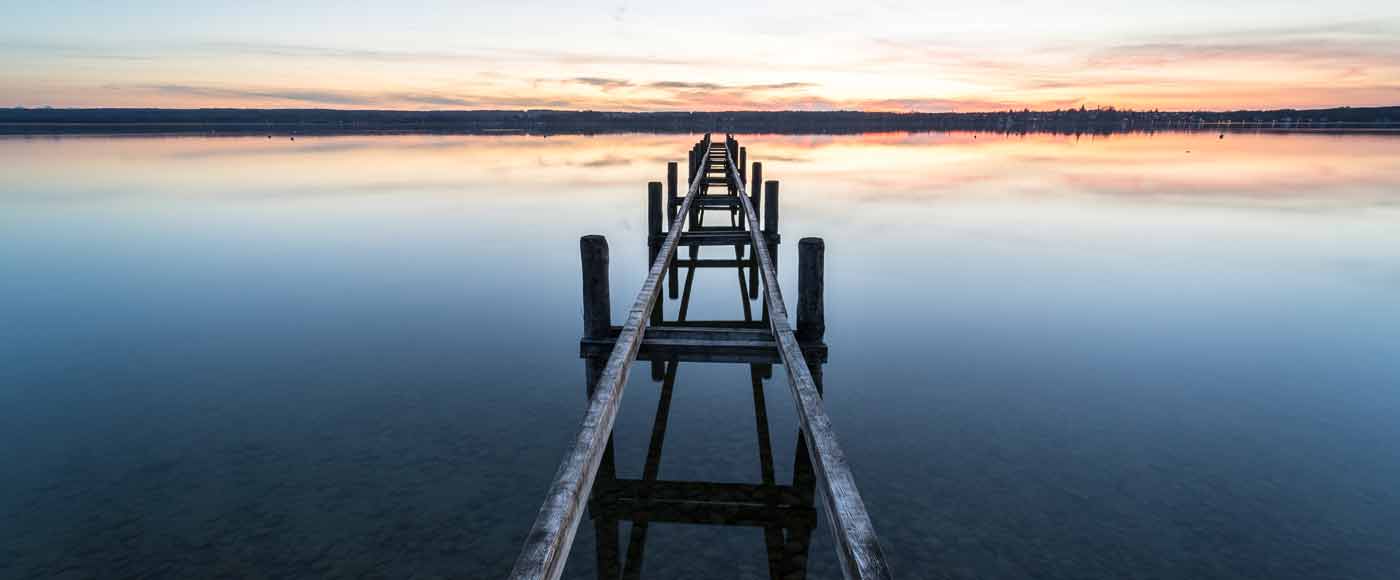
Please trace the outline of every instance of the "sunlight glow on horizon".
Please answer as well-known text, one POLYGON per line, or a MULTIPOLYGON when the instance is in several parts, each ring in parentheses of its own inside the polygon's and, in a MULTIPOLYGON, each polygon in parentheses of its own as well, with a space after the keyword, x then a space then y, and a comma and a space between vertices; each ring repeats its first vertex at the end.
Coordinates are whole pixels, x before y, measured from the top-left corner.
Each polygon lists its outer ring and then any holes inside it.
POLYGON ((462 4, 425 0, 403 9, 383 2, 349 8, 326 1, 299 2, 291 6, 191 3, 169 1, 92 3, 64 0, 29 5, 2 0, 10 17, 0 23, 0 106, 111 107, 225 107, 387 109, 793 110, 966 111, 1095 106, 1172 110, 1395 105, 1400 103, 1400 5, 1369 0, 1287 6, 1253 0, 1229 4, 1196 0, 1149 7, 1094 1, 1068 6, 1053 4, 880 3, 867 7, 805 3, 710 5, 701 13, 678 5, 635 6, 627 1, 604 9, 554 2, 524 5, 491 1, 462 4))

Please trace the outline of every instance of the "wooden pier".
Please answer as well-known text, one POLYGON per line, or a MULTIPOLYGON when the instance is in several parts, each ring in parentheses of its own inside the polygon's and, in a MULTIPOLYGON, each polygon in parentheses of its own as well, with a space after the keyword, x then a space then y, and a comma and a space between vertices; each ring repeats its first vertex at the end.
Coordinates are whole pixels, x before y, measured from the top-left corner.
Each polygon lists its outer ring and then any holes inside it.
POLYGON ((650 270, 621 327, 612 325, 608 279, 608 245, 602 236, 584 236, 580 243, 583 271, 584 331, 579 350, 586 363, 588 406, 575 441, 563 461, 509 578, 516 580, 555 579, 561 576, 586 505, 598 534, 599 577, 640 578, 648 522, 680 522, 763 527, 770 554, 770 575, 775 578, 805 578, 807 544, 816 521, 814 504, 818 498, 830 524, 843 574, 848 579, 879 579, 891 576, 870 520, 821 399, 823 385, 821 367, 827 360, 823 300, 824 244, 819 238, 804 238, 799 244, 799 298, 795 322, 791 318, 777 281, 775 254, 779 242, 779 182, 763 180, 762 163, 747 164, 747 150, 729 135, 720 143, 707 134, 690 150, 684 193, 678 190, 678 163, 668 163, 666 181, 647 184, 650 270), (680 362, 750 363, 762 478, 761 484, 666 481, 657 478, 671 394, 680 362), (611 432, 633 361, 650 360, 651 378, 663 383, 647 459, 641 480, 618 479, 613 465, 611 432), (774 363, 783 363, 800 423, 792 486, 775 484, 762 381, 770 376, 774 363), (686 320, 695 272, 702 268, 734 268, 744 314, 743 320, 686 320), (618 522, 632 521, 625 563, 619 559, 618 522), (733 258, 700 258, 701 247, 732 246, 733 258), (666 281, 671 299, 680 299, 674 319, 666 320, 662 282, 666 281), (749 301, 759 297, 762 288, 761 310, 756 317, 749 301), (716 213, 725 218, 718 226, 704 222, 716 213), (687 259, 678 256, 681 245, 689 248, 687 259))

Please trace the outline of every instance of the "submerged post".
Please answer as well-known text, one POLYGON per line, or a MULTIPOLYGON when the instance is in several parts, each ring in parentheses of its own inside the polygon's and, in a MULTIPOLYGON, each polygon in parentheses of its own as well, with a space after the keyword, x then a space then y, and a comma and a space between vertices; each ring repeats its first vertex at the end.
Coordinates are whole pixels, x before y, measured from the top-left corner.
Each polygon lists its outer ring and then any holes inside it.
POLYGON ((809 237, 801 239, 799 243, 798 280, 799 297, 796 318, 796 337, 803 342, 813 342, 822 340, 825 331, 824 312, 824 242, 821 238, 809 237))

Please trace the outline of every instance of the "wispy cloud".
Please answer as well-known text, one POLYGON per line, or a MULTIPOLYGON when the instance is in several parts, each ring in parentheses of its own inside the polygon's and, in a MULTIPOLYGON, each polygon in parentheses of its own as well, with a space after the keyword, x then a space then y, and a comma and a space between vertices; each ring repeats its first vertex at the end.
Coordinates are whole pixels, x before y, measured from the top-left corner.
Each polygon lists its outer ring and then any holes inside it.
POLYGON ((599 87, 605 89, 610 89, 634 86, 631 82, 626 80, 610 78, 592 77, 577 77, 568 80, 570 82, 599 87))
MULTIPOLYGON (((622 42, 587 44, 552 43, 535 38, 505 47, 423 42, 428 49, 335 46, 324 37, 302 44, 245 41, 82 43, 0 41, 0 60, 27 74, 0 87, 0 99, 30 102, 53 95, 65 106, 140 105, 142 96, 160 97, 161 106, 309 106, 374 108, 531 108, 617 110, 853 109, 909 111, 986 110, 1093 105, 1174 108, 1213 108, 1391 104, 1400 74, 1400 21, 1380 19, 1266 28, 1233 25, 1094 39, 1050 37, 1020 43, 895 36, 846 38, 840 49, 821 53, 821 43, 805 44, 802 36, 782 38, 782 44, 745 47, 747 58, 714 56, 729 49, 722 43, 699 49, 650 44, 641 50, 627 50, 622 42), (101 67, 81 59, 121 59, 101 67)), ((633 19, 647 18, 643 9, 633 13, 624 2, 614 13, 633 19)))
POLYGON ((147 91, 175 95, 214 98, 251 99, 267 99, 324 105, 355 106, 373 105, 379 102, 374 99, 348 92, 305 89, 258 89, 215 87, 174 84, 155 84, 151 85, 108 85, 109 89, 147 91))

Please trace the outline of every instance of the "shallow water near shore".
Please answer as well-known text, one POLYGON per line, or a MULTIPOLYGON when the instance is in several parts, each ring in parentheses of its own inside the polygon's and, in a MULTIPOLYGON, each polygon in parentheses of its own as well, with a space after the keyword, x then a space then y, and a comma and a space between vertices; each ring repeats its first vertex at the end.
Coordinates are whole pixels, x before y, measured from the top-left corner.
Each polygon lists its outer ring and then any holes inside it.
MULTIPOLYGON (((0 139, 0 577, 503 577, 509 570, 584 409, 578 237, 603 233, 610 243, 613 313, 626 310, 646 273, 646 182, 665 179, 665 161, 683 160, 692 136, 603 136, 45 137, 0 139)), ((826 404, 897 578, 1389 578, 1400 564, 1400 390, 1400 136, 1170 133, 1097 136, 936 133, 839 136, 737 136, 783 190, 779 278, 795 297, 796 240, 814 235, 826 241, 826 404)), ((691 363, 678 368, 660 468, 662 479, 755 484, 761 478, 749 368, 691 363)), ((652 523, 644 552, 643 577, 768 577, 763 529, 652 523)), ((646 457, 661 387, 639 369, 628 384, 615 434, 618 473, 637 478, 646 457)), ((791 481, 798 425, 781 368, 762 388, 778 481, 791 481)), ((741 313, 732 271, 698 272, 691 318, 735 318, 741 313)), ((841 577, 822 517, 807 549, 809 578, 841 577)), ((584 520, 565 577, 598 578, 593 525, 584 520)))

